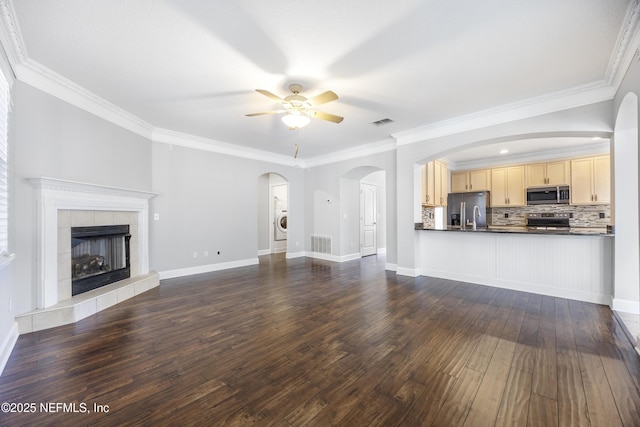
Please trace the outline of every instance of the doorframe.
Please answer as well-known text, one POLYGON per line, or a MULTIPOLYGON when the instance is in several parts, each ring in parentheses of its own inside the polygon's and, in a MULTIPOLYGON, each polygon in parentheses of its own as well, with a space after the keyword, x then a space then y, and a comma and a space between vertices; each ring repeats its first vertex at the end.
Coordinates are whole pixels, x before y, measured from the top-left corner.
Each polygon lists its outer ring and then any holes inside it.
POLYGON ((378 188, 377 184, 367 182, 363 181, 360 181, 360 222, 359 220, 360 228, 360 255, 361 257, 373 255, 377 255, 378 247, 378 193, 377 195, 378 188), (365 202, 363 186, 373 187, 375 191, 373 193, 375 198, 374 203, 374 210, 373 214, 375 218, 374 223, 375 228, 374 233, 374 246, 375 248, 374 253, 365 255, 364 253, 364 247, 363 243, 364 239, 364 214, 365 202))

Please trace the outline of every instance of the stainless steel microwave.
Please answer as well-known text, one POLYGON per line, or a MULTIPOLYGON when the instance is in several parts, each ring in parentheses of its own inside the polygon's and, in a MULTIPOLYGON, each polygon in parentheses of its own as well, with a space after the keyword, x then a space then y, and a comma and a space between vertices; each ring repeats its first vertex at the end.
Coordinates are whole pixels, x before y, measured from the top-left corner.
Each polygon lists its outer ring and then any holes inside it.
POLYGON ((569 204, 570 200, 570 190, 569 186, 558 186, 554 187, 527 188, 527 205, 556 204, 569 204))

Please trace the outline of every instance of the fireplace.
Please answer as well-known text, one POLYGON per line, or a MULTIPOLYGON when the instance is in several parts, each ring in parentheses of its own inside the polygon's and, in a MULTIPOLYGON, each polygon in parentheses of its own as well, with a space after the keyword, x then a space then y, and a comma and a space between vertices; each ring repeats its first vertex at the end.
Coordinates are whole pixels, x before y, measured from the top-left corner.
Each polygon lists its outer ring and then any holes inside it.
POLYGON ((101 226, 71 227, 71 269, 72 295, 77 295, 130 277, 131 273, 130 256, 130 243, 131 235, 129 231, 129 225, 109 225, 101 226))

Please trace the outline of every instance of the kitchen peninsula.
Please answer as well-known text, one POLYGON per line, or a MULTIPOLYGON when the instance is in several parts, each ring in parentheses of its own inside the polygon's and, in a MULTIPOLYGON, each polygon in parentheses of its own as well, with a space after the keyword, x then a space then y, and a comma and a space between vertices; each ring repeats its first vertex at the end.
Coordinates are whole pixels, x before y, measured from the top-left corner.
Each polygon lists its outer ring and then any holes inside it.
POLYGON ((418 266, 421 275, 450 279, 546 295, 609 305, 613 294, 614 238, 606 229, 574 228, 565 231, 535 230, 522 227, 490 227, 476 231, 451 228, 440 230, 423 227, 420 223, 415 226, 419 244, 418 266))

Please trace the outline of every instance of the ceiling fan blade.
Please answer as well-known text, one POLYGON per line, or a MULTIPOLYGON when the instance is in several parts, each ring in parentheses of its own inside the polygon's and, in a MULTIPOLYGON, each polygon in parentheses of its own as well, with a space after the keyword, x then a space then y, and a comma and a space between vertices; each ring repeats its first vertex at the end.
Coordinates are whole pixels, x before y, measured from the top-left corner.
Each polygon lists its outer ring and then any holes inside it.
POLYGON ((286 112, 286 110, 272 110, 274 111, 269 111, 256 113, 246 114, 245 116, 249 117, 263 115, 278 114, 286 112))
POLYGON ((336 123, 340 123, 342 122, 344 118, 343 117, 327 113, 318 111, 314 111, 314 113, 313 117, 319 119, 336 123))
POLYGON ((258 89, 256 89, 257 92, 262 94, 270 98, 279 102, 285 102, 284 99, 283 99, 276 95, 266 90, 258 89))
POLYGON ((308 103, 312 106, 316 106, 324 104, 338 99, 338 95, 331 91, 327 91, 307 100, 308 103))

